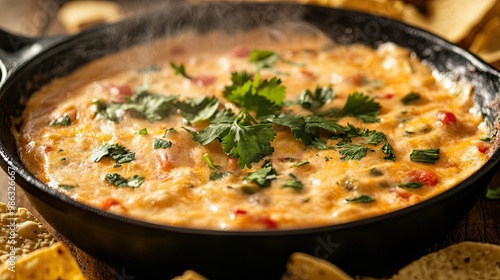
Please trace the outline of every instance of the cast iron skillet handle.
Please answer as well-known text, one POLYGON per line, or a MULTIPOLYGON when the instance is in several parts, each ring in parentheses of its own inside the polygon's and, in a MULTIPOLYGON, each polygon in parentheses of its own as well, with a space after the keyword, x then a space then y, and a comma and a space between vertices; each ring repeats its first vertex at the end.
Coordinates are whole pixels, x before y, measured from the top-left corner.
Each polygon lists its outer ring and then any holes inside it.
POLYGON ((30 59, 57 42, 64 37, 27 37, 14 34, 8 32, 0 29, 0 87, 10 74, 16 69, 21 66, 30 59))

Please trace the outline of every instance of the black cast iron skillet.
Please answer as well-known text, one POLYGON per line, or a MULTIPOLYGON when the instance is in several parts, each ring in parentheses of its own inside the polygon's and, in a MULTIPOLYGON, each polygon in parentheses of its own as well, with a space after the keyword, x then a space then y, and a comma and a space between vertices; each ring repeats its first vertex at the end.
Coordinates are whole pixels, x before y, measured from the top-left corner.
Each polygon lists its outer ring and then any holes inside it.
POLYGON ((18 156, 12 129, 12 117, 19 116, 23 109, 23 102, 36 90, 55 77, 63 76, 85 63, 140 43, 144 43, 194 27, 202 33, 216 28, 231 31, 286 21, 305 21, 317 27, 341 44, 361 43, 376 47, 381 43, 390 41, 410 49, 428 64, 451 79, 466 80, 474 86, 475 102, 493 128, 496 124, 497 112, 492 106, 499 95, 500 73, 466 51, 431 34, 385 18, 349 11, 291 4, 207 4, 191 6, 180 3, 146 16, 72 36, 38 40, 21 38, 2 32, 0 36, 1 47, 0 110, 0 151, 2 168, 7 171, 16 170, 15 180, 24 190, 31 202, 53 228, 90 255, 122 268, 138 279, 153 279, 155 275, 163 279, 180 274, 187 269, 193 269, 213 279, 278 279, 283 272, 287 258, 292 252, 301 251, 332 261, 353 275, 387 276, 437 241, 463 218, 483 193, 498 166, 500 152, 496 148, 490 160, 478 171, 454 188, 419 204, 385 215, 339 225, 293 230, 259 231, 225 231, 190 229, 153 224, 115 215, 79 203, 46 186, 25 169, 18 156))

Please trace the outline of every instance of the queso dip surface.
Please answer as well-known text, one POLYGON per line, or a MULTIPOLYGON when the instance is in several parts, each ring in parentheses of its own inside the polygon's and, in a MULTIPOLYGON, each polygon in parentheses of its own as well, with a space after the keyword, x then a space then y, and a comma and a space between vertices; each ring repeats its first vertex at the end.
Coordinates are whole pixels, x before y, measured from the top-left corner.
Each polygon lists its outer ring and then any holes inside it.
POLYGON ((22 127, 17 133, 19 152, 28 169, 48 185, 81 202, 115 213, 151 222, 179 226, 225 230, 298 228, 343 223, 389 212, 415 204, 451 188, 477 170, 488 158, 487 131, 482 129, 480 116, 473 113, 472 88, 464 84, 443 85, 424 64, 408 51, 390 43, 385 43, 375 50, 363 45, 339 46, 319 34, 302 29, 289 31, 275 29, 257 30, 239 34, 210 33, 202 35, 187 33, 106 57, 88 64, 65 77, 54 79, 31 97, 22 116, 22 127))

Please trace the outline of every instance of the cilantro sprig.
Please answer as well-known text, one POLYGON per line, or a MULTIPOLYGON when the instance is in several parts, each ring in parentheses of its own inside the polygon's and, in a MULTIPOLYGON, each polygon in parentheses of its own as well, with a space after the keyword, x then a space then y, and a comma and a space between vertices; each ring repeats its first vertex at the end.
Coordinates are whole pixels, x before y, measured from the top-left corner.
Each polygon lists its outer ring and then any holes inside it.
POLYGON ((135 153, 127 149, 123 146, 115 143, 116 144, 104 144, 97 148, 93 150, 93 152, 90 158, 93 162, 99 162, 103 157, 108 156, 115 160, 117 165, 130 162, 135 159, 135 153))

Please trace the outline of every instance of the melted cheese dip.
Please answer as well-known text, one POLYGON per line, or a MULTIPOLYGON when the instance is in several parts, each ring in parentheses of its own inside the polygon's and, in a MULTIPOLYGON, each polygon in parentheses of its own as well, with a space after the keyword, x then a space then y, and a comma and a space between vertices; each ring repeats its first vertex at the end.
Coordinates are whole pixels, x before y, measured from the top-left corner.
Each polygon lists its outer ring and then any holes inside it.
MULTIPOLYGON (((339 46, 318 33, 300 29, 289 32, 277 29, 259 30, 238 34, 211 33, 203 35, 187 33, 113 55, 85 65, 66 77, 54 79, 31 97, 22 116, 22 128, 17 132, 19 152, 28 169, 49 186, 79 201, 117 214, 151 222, 177 226, 226 230, 293 228, 338 224, 386 213, 418 203, 452 187, 476 171, 487 159, 488 144, 479 139, 489 132, 480 130, 482 118, 472 113, 472 90, 467 84, 446 88, 433 76, 432 71, 408 51, 388 42, 375 49, 360 45, 339 46), (219 109, 230 109, 236 113, 240 108, 223 97, 224 86, 231 84, 231 73, 243 71, 254 74, 259 72, 263 79, 280 78, 286 89, 286 102, 296 101, 305 89, 330 86, 336 96, 320 109, 343 108, 349 95, 355 92, 364 94, 380 105, 379 122, 367 123, 353 117, 342 117, 338 123, 383 133, 394 152, 395 160, 384 159, 387 155, 381 148, 384 143, 370 144, 361 138, 352 141, 369 148, 362 159, 343 159, 339 149, 320 149, 308 147, 294 137, 287 126, 273 125, 276 135, 272 144, 274 152, 248 168, 240 168, 235 159, 225 153, 217 139, 202 147, 187 130, 198 131, 208 127, 209 121, 190 124, 177 111, 154 123, 129 112, 121 112, 116 122, 99 116, 97 103, 126 102, 135 89, 148 84, 149 92, 167 96, 178 95, 179 100, 206 96, 219 98, 219 109), (120 165, 107 155, 96 161, 93 155, 103 144, 119 144, 136 154, 132 161, 120 165), (260 170, 265 162, 271 163, 277 176, 268 187, 260 187, 246 177, 252 172, 260 170), (266 68, 249 61, 249 53, 253 50, 273 51, 279 58, 266 68), (417 149, 439 149, 439 157, 433 164, 410 160, 410 154, 417 149), (128 180, 134 176, 144 177, 144 182, 137 187, 117 187, 104 178, 115 173, 128 180), (214 171, 203 157, 209 158, 218 171, 228 176, 216 179, 209 177, 214 171), (154 148, 155 138, 172 142, 169 148, 154 148), (184 67, 187 78, 177 73, 171 64, 184 67), (409 93, 417 93, 419 99, 402 102, 409 93), (299 182, 300 188, 284 187, 291 182, 299 182)), ((294 115, 311 115, 309 111, 297 104, 283 107, 282 112, 294 115)), ((330 147, 339 142, 324 135, 323 139, 330 147)))

